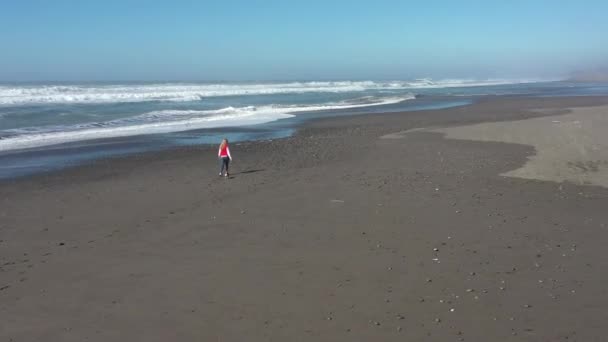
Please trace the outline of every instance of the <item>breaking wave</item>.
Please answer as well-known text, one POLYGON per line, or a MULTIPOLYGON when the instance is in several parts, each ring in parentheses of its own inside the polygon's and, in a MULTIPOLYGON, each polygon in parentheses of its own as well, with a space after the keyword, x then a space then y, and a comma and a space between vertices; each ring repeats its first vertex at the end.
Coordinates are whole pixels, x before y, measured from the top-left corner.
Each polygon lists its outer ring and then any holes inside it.
POLYGON ((211 97, 284 94, 317 93, 341 93, 371 91, 420 89, 483 86, 532 82, 524 80, 517 81, 496 79, 483 81, 450 79, 435 81, 431 79, 419 79, 412 81, 352 81, 318 82, 260 83, 201 83, 187 84, 183 83, 169 84, 127 84, 105 85, 24 85, 16 86, 0 85, 0 106, 14 106, 38 104, 63 104, 80 103, 84 104, 165 101, 185 102, 196 101, 211 97))
POLYGON ((27 127, 2 131, 4 136, 0 140, 0 152, 19 149, 32 148, 65 143, 97 139, 174 132, 206 128, 238 126, 260 124, 286 118, 292 117, 293 113, 315 111, 344 109, 392 104, 416 98, 412 93, 403 96, 383 97, 366 96, 350 100, 314 105, 270 105, 262 106, 230 107, 214 110, 166 110, 154 111, 130 117, 107 121, 86 123, 65 126, 27 127))

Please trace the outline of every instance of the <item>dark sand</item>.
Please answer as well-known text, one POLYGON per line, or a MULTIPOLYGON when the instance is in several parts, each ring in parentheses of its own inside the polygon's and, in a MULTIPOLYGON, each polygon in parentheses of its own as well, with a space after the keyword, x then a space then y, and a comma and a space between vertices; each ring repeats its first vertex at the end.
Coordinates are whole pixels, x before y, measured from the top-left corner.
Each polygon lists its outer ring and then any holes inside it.
POLYGON ((475 105, 444 110, 334 118, 316 121, 302 128, 296 136, 283 140, 232 145, 234 176, 227 180, 217 177, 216 147, 179 150, 110 160, 47 175, 0 183, 0 341, 585 341, 608 341, 608 258, 605 245, 608 240, 608 188, 504 177, 500 174, 520 168, 535 151, 532 146, 463 140, 445 140, 440 133, 417 132, 398 139, 379 139, 385 135, 419 127, 443 127, 493 121, 516 120, 565 112, 564 108, 606 105, 608 98, 592 97, 526 99, 524 97, 488 98, 475 105))

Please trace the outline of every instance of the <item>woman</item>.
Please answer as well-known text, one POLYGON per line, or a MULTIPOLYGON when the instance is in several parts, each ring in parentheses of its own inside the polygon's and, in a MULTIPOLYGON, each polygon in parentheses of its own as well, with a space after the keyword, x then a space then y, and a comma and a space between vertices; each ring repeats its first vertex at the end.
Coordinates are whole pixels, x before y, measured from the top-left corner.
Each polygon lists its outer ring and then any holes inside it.
POLYGON ((221 165, 219 176, 222 176, 224 173, 224 168, 225 170, 225 177, 229 176, 228 170, 229 164, 232 159, 230 152, 230 150, 228 144, 228 140, 224 138, 219 146, 218 155, 221 165))

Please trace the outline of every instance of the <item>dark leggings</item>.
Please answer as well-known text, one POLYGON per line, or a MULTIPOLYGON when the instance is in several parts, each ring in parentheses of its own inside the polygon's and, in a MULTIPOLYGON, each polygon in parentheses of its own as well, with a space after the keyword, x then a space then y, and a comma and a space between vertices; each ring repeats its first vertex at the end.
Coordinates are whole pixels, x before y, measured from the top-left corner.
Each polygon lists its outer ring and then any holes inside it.
POLYGON ((220 172, 221 173, 223 173, 225 168, 226 173, 228 173, 228 169, 230 161, 230 158, 228 157, 221 157, 220 162, 221 167, 220 172))

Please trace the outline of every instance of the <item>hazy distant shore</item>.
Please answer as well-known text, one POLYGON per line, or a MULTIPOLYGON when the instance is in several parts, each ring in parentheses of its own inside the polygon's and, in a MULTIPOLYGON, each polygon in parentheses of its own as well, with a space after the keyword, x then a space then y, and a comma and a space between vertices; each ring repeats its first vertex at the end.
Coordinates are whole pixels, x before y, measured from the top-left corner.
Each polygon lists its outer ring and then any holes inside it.
MULTIPOLYGON (((608 237, 608 188, 504 176, 525 166, 543 147, 528 139, 530 134, 558 136, 560 124, 582 123, 566 132, 582 139, 590 132, 585 120, 605 120, 608 97, 553 97, 489 96, 472 105, 448 109, 326 118, 307 122, 292 138, 232 144, 234 159, 231 179, 218 178, 215 147, 190 147, 105 160, 52 173, 0 182, 3 203, 0 212, 0 339, 19 341, 107 341, 112 340, 179 341, 404 341, 572 341, 602 341, 608 333, 603 316, 608 305, 605 242, 608 237), (532 131, 522 138, 508 133, 529 126, 532 131)), ((604 166, 580 171, 606 173, 604 166)), ((591 161, 602 159, 604 155, 587 154, 591 161)))
POLYGON ((577 72, 572 75, 569 79, 569 81, 585 83, 590 82, 608 82, 608 69, 597 69, 593 70, 590 70, 577 72))

